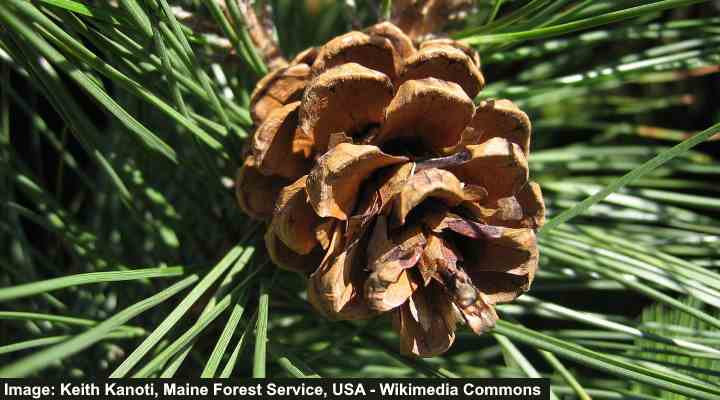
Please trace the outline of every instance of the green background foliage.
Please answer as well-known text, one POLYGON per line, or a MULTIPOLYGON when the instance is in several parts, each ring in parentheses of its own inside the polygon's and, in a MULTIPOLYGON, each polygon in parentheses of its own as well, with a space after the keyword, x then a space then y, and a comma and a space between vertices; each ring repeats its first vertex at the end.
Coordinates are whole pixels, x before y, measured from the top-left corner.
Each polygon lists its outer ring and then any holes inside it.
MULTIPOLYGON (((301 277, 272 268, 262 244, 263 227, 245 217, 236 206, 231 185, 251 123, 247 105, 254 84, 267 70, 248 35, 242 15, 231 0, 224 15, 217 0, 119 0, 114 2, 65 0, 5 0, 0 3, 0 190, 3 210, 0 231, 0 376, 35 377, 285 377, 551 377, 554 399, 720 399, 720 166, 717 162, 719 124, 720 7, 716 1, 652 1, 487 0, 449 27, 453 37, 479 49, 488 85, 477 99, 508 97, 529 114, 533 122, 532 178, 543 187, 550 219, 540 233, 541 269, 529 294, 498 308, 503 319, 491 333, 479 337, 462 329, 453 348, 442 357, 415 359, 400 354, 388 318, 355 322, 330 322, 315 314, 307 303, 301 277)), ((265 0, 256 7, 272 6, 278 41, 288 57, 353 28, 373 24, 385 15, 389 1, 265 0)))

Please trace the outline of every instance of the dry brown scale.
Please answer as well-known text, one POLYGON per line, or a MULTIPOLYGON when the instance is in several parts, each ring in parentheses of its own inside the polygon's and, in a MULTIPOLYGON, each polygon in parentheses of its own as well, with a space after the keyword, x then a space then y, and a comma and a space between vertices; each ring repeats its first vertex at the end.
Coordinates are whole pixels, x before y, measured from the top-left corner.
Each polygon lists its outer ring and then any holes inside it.
POLYGON ((445 352, 453 344, 457 323, 466 324, 478 335, 493 327, 498 318, 494 305, 511 301, 529 289, 538 266, 538 251, 535 231, 544 223, 544 205, 539 186, 527 179, 531 126, 527 115, 508 100, 484 101, 475 107, 473 100, 485 84, 476 51, 449 39, 426 40, 417 47, 402 30, 387 21, 360 32, 354 31, 333 39, 319 49, 309 49, 260 80, 251 98, 252 117, 258 126, 235 185, 240 206, 249 216, 269 222, 265 240, 270 256, 277 266, 306 275, 309 301, 328 318, 340 320, 365 319, 390 311, 404 353, 430 357, 445 352))

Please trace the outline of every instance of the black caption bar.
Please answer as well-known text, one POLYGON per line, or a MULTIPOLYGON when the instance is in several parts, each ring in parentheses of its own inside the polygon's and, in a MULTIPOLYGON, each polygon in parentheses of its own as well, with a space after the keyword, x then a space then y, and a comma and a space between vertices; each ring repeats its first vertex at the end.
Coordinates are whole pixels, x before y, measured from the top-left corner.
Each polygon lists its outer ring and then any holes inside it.
POLYGON ((33 399, 33 400, 114 398, 133 399, 228 399, 246 398, 251 399, 308 399, 410 399, 415 400, 419 398, 492 400, 549 400, 549 379, 455 379, 449 380, 427 379, 295 379, 195 380, 191 381, 173 380, 141 380, 129 379, 107 380, 74 380, 60 381, 9 379, 0 379, 0 398, 10 400, 33 399))

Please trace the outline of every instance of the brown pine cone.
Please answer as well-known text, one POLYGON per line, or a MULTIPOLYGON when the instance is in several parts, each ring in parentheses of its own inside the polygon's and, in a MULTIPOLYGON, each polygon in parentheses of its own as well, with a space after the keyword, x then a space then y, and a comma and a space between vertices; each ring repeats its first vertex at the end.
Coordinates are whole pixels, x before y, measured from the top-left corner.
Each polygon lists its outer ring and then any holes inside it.
POLYGON ((484 85, 477 54, 472 49, 447 39, 426 41, 417 49, 401 30, 389 23, 381 23, 363 32, 353 32, 337 37, 316 51, 309 50, 262 80, 252 96, 252 116, 259 125, 236 183, 239 205, 252 217, 270 221, 265 240, 271 258, 278 266, 308 275, 308 298, 317 310, 332 319, 361 319, 392 311, 394 329, 400 334, 402 352, 428 357, 445 352, 453 342, 457 323, 466 323, 477 335, 493 327, 498 317, 493 305, 510 301, 529 289, 539 263, 535 231, 544 223, 544 205, 539 186, 529 181, 527 158, 530 146, 530 120, 509 100, 486 101, 475 107, 473 99, 484 85))

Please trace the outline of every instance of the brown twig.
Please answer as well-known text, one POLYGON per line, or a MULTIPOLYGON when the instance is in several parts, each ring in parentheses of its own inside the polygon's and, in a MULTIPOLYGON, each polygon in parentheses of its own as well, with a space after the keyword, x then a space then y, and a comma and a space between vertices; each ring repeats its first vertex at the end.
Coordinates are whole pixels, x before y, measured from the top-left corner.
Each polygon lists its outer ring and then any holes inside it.
POLYGON ((262 10, 259 18, 249 0, 226 0, 229 1, 237 1, 240 10, 244 18, 248 32, 254 45, 260 52, 270 71, 281 67, 287 65, 287 61, 283 55, 275 39, 275 27, 272 18, 272 10, 270 5, 266 3, 262 10))
POLYGON ((422 40, 427 36, 441 32, 450 20, 456 19, 460 17, 474 6, 474 0, 394 0, 391 21, 405 32, 414 40, 422 40))

